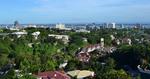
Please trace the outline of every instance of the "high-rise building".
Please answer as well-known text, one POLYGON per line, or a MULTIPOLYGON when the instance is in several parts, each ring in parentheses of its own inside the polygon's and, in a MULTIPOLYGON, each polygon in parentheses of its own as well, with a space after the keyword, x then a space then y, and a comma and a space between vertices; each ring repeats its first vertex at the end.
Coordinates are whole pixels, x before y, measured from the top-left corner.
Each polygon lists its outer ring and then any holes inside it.
POLYGON ((125 28, 124 24, 121 24, 121 29, 124 29, 125 28))
POLYGON ((116 23, 112 23, 112 28, 115 29, 116 27, 116 23))
POLYGON ((139 29, 143 29, 144 27, 143 28, 142 24, 138 24, 138 22, 135 26, 135 28, 139 29))
POLYGON ((18 21, 15 21, 14 24, 15 29, 16 28, 20 28, 20 25, 18 21))
POLYGON ((103 28, 108 28, 109 24, 108 23, 104 23, 102 27, 103 28))
POLYGON ((67 28, 66 29, 65 24, 56 24, 55 28, 61 30, 71 30, 71 28, 67 28))
POLYGON ((116 27, 116 23, 110 23, 109 25, 108 23, 108 28, 111 28, 115 29, 116 27))
POLYGON ((56 24, 56 28, 59 29, 64 29, 65 28, 65 24, 56 24))

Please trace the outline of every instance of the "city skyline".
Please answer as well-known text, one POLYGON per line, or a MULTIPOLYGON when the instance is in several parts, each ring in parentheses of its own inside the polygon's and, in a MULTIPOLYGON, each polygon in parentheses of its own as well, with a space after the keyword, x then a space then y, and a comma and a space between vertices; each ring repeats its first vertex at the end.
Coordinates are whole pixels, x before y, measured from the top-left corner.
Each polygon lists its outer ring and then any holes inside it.
POLYGON ((149 23, 150 17, 150 10, 149 12, 150 6, 150 1, 146 0, 139 1, 137 0, 60 0, 54 0, 56 1, 50 0, 12 0, 14 1, 6 0, 2 0, 0 4, 1 13, 0 14, 1 19, 0 20, 0 24, 11 24, 16 20, 17 20, 21 23, 25 24, 30 23, 60 23, 58 22, 65 23, 82 23, 101 22, 111 22, 130 23, 149 23))

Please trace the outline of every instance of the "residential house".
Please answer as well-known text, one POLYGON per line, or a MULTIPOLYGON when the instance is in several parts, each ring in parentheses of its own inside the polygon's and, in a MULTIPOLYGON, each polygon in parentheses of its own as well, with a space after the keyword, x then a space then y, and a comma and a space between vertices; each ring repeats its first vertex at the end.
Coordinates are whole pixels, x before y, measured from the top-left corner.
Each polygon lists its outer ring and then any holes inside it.
POLYGON ((114 47, 103 47, 99 44, 94 44, 96 45, 90 45, 86 47, 81 49, 77 54, 77 59, 78 57, 79 61, 85 62, 89 62, 90 58, 91 58, 91 54, 93 53, 90 53, 96 50, 100 51, 99 52, 99 55, 105 55, 111 53, 112 53, 118 48, 114 47), (103 52, 103 53, 102 54, 102 52, 103 52))
POLYGON ((34 36, 35 40, 37 40, 39 35, 40 35, 40 32, 38 30, 37 32, 33 32, 32 35, 34 36))
POLYGON ((110 35, 111 39, 111 40, 115 40, 115 39, 114 35, 110 35))
POLYGON ((69 41, 69 36, 67 35, 60 35, 50 34, 47 36, 51 37, 55 37, 56 39, 60 39, 65 43, 63 44, 67 44, 69 41))
POLYGON ((10 34, 15 35, 17 35, 17 38, 19 38, 23 35, 27 35, 29 33, 25 32, 14 32, 10 34))
POLYGON ((46 71, 48 72, 42 72, 37 74, 39 75, 36 75, 37 79, 71 79, 66 73, 59 71, 46 71))
POLYGON ((123 45, 124 44, 132 45, 132 40, 129 38, 123 38, 122 41, 123 45))
POLYGON ((77 57, 79 60, 80 61, 85 62, 89 62, 89 61, 91 57, 89 53, 79 53, 77 56, 77 57))
POLYGON ((90 58, 91 57, 89 53, 99 49, 101 48, 100 44, 96 44, 94 45, 90 45, 86 47, 81 49, 82 50, 77 53, 77 57, 79 60, 80 61, 85 62, 89 62, 90 58))

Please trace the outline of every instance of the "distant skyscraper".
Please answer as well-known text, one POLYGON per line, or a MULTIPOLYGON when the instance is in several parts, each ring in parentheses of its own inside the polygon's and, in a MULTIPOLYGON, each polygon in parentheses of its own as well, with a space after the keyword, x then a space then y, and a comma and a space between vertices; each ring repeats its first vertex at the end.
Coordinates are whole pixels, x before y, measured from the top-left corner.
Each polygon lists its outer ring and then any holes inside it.
POLYGON ((97 26, 96 25, 95 23, 92 23, 92 26, 93 28, 97 26))
POLYGON ((56 24, 55 28, 61 30, 71 30, 71 28, 67 28, 66 29, 65 24, 56 24))
POLYGON ((108 22, 107 24, 106 22, 106 28, 110 27, 109 26, 108 22))
POLYGON ((124 29, 125 28, 124 24, 121 24, 121 29, 124 29))
POLYGON ((102 27, 103 28, 108 28, 109 23, 108 25, 108 23, 104 23, 102 27))
POLYGON ((135 28, 139 29, 143 29, 143 26, 142 25, 137 23, 135 26, 135 28))
POLYGON ((64 29, 65 28, 65 24, 56 24, 56 28, 59 29, 64 29))
POLYGON ((18 21, 15 21, 14 24, 15 29, 16 28, 20 28, 20 25, 18 21))
POLYGON ((116 27, 116 23, 112 23, 112 28, 115 29, 116 27))
POLYGON ((108 23, 108 28, 111 28, 115 29, 116 27, 116 23, 110 23, 109 25, 108 23))
POLYGON ((86 28, 86 30, 91 30, 91 28, 87 23, 86 28))

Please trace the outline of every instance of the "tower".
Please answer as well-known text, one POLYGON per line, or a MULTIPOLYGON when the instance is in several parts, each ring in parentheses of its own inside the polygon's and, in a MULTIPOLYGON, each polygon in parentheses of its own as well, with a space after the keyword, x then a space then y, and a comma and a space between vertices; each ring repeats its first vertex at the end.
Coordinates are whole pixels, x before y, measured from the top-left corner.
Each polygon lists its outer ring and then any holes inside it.
POLYGON ((116 23, 112 23, 112 28, 115 29, 116 27, 116 23))
POLYGON ((104 38, 101 38, 101 47, 104 47, 104 38))
POLYGON ((15 29, 16 28, 20 28, 20 25, 18 21, 15 21, 14 24, 15 29))

